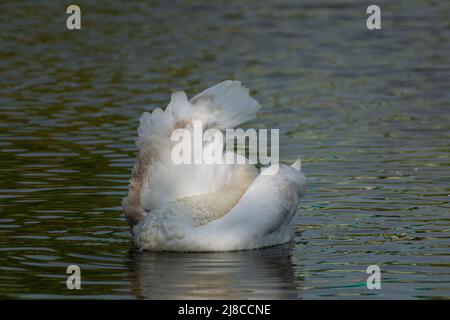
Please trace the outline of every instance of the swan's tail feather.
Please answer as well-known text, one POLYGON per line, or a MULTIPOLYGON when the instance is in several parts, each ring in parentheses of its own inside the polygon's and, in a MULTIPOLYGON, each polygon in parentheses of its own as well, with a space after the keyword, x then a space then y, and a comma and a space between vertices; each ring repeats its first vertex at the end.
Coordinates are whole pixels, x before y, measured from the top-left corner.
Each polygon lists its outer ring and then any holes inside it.
POLYGON ((150 113, 145 111, 140 118, 140 124, 138 128, 138 136, 137 145, 141 147, 146 144, 151 143, 158 145, 169 140, 173 130, 178 126, 180 121, 185 121, 192 115, 193 111, 192 105, 188 102, 186 94, 183 92, 174 92, 171 96, 171 100, 165 111, 160 108, 156 108, 150 113))
POLYGON ((306 178, 304 174, 301 170, 301 161, 302 160, 298 159, 289 167, 290 166, 283 166, 282 169, 286 177, 290 182, 294 189, 297 193, 299 197, 303 196, 306 190, 306 185, 307 183, 306 178))
POLYGON ((293 168, 298 171, 301 171, 301 160, 299 158, 290 166, 293 168))
POLYGON ((261 109, 261 105, 253 98, 249 95, 249 89, 241 85, 241 81, 226 80, 198 94, 190 100, 191 104, 196 108, 196 113, 200 120, 206 121, 208 126, 220 129, 232 128, 242 123, 255 118, 257 112, 261 109))
POLYGON ((152 113, 144 112, 140 118, 140 125, 138 129, 138 147, 148 142, 157 142, 162 139, 167 140, 174 129, 183 127, 195 120, 202 121, 204 129, 211 128, 223 129, 232 128, 255 117, 261 106, 257 101, 249 95, 249 89, 241 85, 241 81, 226 80, 198 94, 189 101, 185 93, 181 91, 172 93, 170 102, 165 111, 159 108, 154 109, 152 113))

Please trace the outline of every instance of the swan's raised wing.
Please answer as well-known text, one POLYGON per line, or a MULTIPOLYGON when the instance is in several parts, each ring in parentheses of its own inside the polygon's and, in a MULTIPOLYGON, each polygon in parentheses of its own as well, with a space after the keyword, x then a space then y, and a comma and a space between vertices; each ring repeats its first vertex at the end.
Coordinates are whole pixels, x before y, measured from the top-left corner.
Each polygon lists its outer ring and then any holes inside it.
POLYGON ((235 81, 227 80, 205 90, 193 97, 189 102, 195 107, 195 118, 203 121, 207 127, 221 129, 233 128, 240 124, 255 118, 256 114, 261 108, 260 103, 250 96, 249 89, 241 85, 241 81, 235 81))
POLYGON ((133 225, 140 221, 147 212, 162 205, 167 202, 184 197, 214 192, 229 179, 234 166, 225 165, 189 164, 175 165, 171 158, 171 150, 176 143, 171 140, 172 132, 176 129, 187 129, 192 133, 194 121, 201 121, 203 125, 203 130, 210 128, 224 129, 233 127, 255 117, 256 113, 260 108, 259 102, 249 96, 249 90, 242 86, 240 82, 227 80, 202 92, 189 101, 184 92, 176 92, 172 94, 171 100, 165 111, 157 107, 152 113, 144 112, 141 117, 138 132, 139 136, 137 142, 139 152, 133 172, 128 195, 123 201, 124 210, 128 221, 133 225))

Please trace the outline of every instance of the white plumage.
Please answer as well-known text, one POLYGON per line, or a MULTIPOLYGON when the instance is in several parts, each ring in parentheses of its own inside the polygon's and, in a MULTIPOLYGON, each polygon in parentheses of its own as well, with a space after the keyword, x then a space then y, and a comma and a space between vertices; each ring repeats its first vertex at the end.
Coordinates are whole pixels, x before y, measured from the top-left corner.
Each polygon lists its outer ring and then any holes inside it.
POLYGON ((151 113, 146 112, 141 116, 137 142, 139 153, 133 172, 128 195, 123 202, 126 217, 132 227, 132 231, 137 247, 142 250, 191 251, 224 251, 250 249, 283 243, 291 240, 291 221, 305 188, 306 177, 301 173, 300 159, 296 161, 292 167, 281 165, 277 173, 272 175, 259 175, 254 165, 246 164, 174 164, 170 156, 174 143, 170 138, 174 129, 183 128, 192 131, 193 121, 202 121, 204 130, 211 128, 223 129, 232 128, 255 117, 261 106, 257 101, 249 96, 249 90, 238 81, 227 80, 202 92, 189 100, 184 92, 176 92, 172 94, 171 100, 165 111, 158 108, 151 113))

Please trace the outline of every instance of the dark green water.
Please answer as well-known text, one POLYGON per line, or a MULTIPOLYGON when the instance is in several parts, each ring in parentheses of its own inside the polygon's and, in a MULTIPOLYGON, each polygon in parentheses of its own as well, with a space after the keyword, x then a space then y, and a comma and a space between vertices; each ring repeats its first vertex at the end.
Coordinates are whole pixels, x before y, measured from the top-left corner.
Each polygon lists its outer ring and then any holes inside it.
POLYGON ((0 11, 0 298, 353 298, 450 298, 450 40, 450 4, 445 1, 378 1, 382 11, 382 31, 368 31, 365 26, 367 1, 257 1, 245 3, 241 1, 172 1, 140 3, 124 1, 76 1, 82 10, 82 31, 68 31, 65 26, 65 1, 1 1, 0 11), (245 82, 265 108, 250 127, 280 128, 281 158, 287 162, 301 156, 310 188, 295 217, 295 239, 290 245, 262 250, 231 253, 181 254, 135 253, 127 225, 121 213, 120 200, 125 194, 136 151, 134 143, 139 116, 143 111, 167 104, 171 90, 185 90, 191 95, 222 80, 231 78, 245 82), (82 271, 82 290, 68 290, 65 285, 67 265, 78 264, 82 271), (382 269, 382 290, 367 290, 365 268, 374 263, 382 269))

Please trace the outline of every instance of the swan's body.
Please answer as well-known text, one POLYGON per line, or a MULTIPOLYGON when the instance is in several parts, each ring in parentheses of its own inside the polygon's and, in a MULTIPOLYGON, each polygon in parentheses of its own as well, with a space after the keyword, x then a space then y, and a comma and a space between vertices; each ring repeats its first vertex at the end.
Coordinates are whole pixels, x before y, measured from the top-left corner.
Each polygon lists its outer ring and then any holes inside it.
POLYGON ((123 203, 126 217, 131 226, 137 247, 142 250, 189 251, 224 251, 250 249, 284 243, 291 239, 291 221, 305 188, 305 178, 301 171, 299 159, 292 167, 281 165, 276 174, 260 175, 254 165, 246 164, 209 164, 175 165, 171 159, 171 151, 174 144, 170 138, 173 130, 180 128, 191 130, 193 121, 203 121, 204 129, 213 128, 221 129, 230 128, 255 117, 260 105, 238 81, 225 81, 202 92, 189 101, 183 91, 174 93, 166 110, 156 109, 151 114, 145 113, 141 116, 138 141, 139 153, 131 180, 129 193, 123 203))

